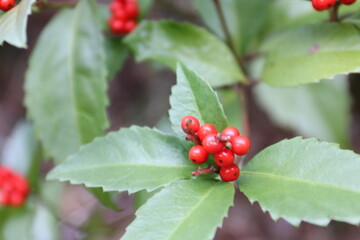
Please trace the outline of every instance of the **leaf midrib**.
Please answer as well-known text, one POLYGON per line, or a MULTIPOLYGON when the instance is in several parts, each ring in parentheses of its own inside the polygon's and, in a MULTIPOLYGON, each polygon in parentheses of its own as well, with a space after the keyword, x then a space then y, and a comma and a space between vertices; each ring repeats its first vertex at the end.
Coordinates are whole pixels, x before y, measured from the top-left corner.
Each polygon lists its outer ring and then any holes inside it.
POLYGON ((194 205, 191 209, 182 219, 182 221, 179 221, 179 224, 177 224, 174 230, 170 232, 167 239, 170 240, 171 240, 172 237, 180 227, 185 221, 200 205, 209 197, 210 193, 214 192, 216 188, 216 184, 217 185, 220 183, 218 182, 211 186, 211 187, 203 197, 203 198, 194 205))
POLYGON ((77 137, 78 135, 78 140, 81 144, 84 143, 82 136, 80 125, 79 117, 78 113, 79 105, 76 97, 77 95, 75 91, 76 88, 74 83, 75 81, 75 64, 74 66, 75 60, 76 41, 78 34, 76 33, 80 32, 75 30, 78 25, 79 17, 79 10, 75 9, 73 13, 73 19, 71 28, 70 45, 69 62, 68 60, 69 65, 68 66, 70 75, 68 79, 69 81, 70 93, 71 91, 70 98, 72 103, 72 109, 75 126, 75 128, 79 131, 76 131, 77 137))
MULTIPOLYGON (((95 170, 111 168, 120 168, 120 169, 124 167, 132 167, 134 168, 139 167, 143 168, 144 167, 165 168, 174 168, 178 169, 185 168, 183 169, 189 168, 193 168, 193 166, 189 165, 160 165, 142 164, 131 164, 121 165, 117 165, 111 164, 113 165, 104 165, 92 167, 87 167, 83 168, 71 169, 66 171, 61 171, 61 175, 73 172, 79 172, 91 170, 95 170)), ((54 174, 57 175, 59 174, 54 174)))
POLYGON ((271 178, 284 179, 282 180, 288 181, 304 183, 311 185, 317 185, 321 187, 324 187, 338 189, 344 191, 346 191, 360 195, 360 190, 358 191, 352 190, 354 189, 342 188, 341 186, 328 184, 327 183, 313 182, 304 179, 298 178, 292 178, 287 176, 272 174, 271 173, 259 172, 247 171, 245 170, 240 172, 243 174, 254 175, 256 175, 271 178))

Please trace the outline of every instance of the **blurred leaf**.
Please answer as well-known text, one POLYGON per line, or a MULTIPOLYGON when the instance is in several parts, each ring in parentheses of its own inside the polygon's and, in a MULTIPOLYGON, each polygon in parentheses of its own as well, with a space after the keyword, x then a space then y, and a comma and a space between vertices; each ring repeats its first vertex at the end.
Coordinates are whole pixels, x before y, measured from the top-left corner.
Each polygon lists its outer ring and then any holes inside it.
POLYGON ((234 189, 232 184, 213 180, 200 180, 179 181, 172 184, 158 193, 147 201, 136 213, 136 219, 127 227, 125 235, 120 239, 125 240, 143 239, 170 240, 181 240, 186 239, 197 240, 212 239, 218 226, 221 226, 223 218, 227 215, 229 207, 233 204, 234 194, 234 189))
POLYGON ((170 98, 171 109, 169 111, 170 120, 174 131, 179 137, 185 137, 185 133, 181 130, 181 120, 186 115, 191 115, 197 117, 201 123, 212 123, 220 131, 227 127, 227 120, 217 95, 212 89, 210 85, 186 67, 180 64, 177 66, 177 84, 172 89, 172 94, 170 98))
POLYGON ((12 214, 8 216, 1 232, 0 239, 7 240, 32 239, 30 233, 32 225, 32 221, 34 217, 34 209, 24 207, 20 210, 21 209, 17 209, 17 211, 12 211, 12 214))
POLYGON ((37 143, 34 137, 33 129, 31 124, 27 122, 18 122, 15 127, 11 134, 11 135, 5 143, 3 152, 1 158, 1 164, 5 165, 19 173, 23 175, 27 175, 31 167, 32 161, 37 149, 37 143))
POLYGON ((334 81, 322 81, 318 84, 307 85, 296 88, 276 88, 263 84, 257 85, 254 92, 256 96, 263 108, 275 122, 281 126, 288 128, 307 137, 315 137, 323 140, 340 143, 342 147, 346 148, 350 146, 348 131, 350 120, 350 98, 348 97, 346 82, 342 79, 334 81))
POLYGON ((175 135, 175 134, 171 126, 171 122, 170 122, 168 114, 164 114, 161 118, 156 124, 156 129, 160 130, 160 131, 170 135, 175 135))
POLYGON ((202 28, 186 23, 179 23, 171 21, 142 21, 135 31, 125 38, 125 43, 134 51, 137 61, 150 60, 154 60, 166 64, 175 70, 177 62, 185 64, 188 68, 207 81, 214 87, 218 87, 245 80, 243 75, 237 65, 234 57, 225 44, 202 28))
POLYGON ((240 98, 238 93, 233 89, 222 89, 218 91, 219 97, 224 109, 224 111, 229 123, 228 124, 229 126, 233 126, 239 129, 240 132, 244 131, 243 130, 243 118, 242 99, 240 98))
POLYGON ((298 137, 288 140, 284 140, 267 148, 258 154, 243 168, 239 183, 240 190, 249 198, 251 202, 258 201, 262 209, 269 212, 273 219, 283 218, 293 225, 299 225, 302 220, 317 225, 325 226, 332 220, 342 221, 353 224, 360 224, 360 157, 351 151, 339 149, 338 145, 324 142, 320 142, 315 139, 303 139, 298 137))
POLYGON ((87 190, 91 192, 99 201, 101 204, 113 210, 117 211, 120 209, 114 202, 113 198, 113 194, 110 192, 105 192, 101 189, 103 188, 87 188, 87 190))
POLYGON ((344 23, 323 23, 304 26, 298 28, 287 30, 269 39, 265 44, 263 48, 268 54, 261 80, 269 84, 279 86, 296 86, 301 84, 317 82, 322 79, 332 79, 338 74, 344 74, 357 71, 360 66, 360 52, 359 31, 357 27, 353 25, 344 23))
POLYGON ((96 18, 97 12, 95 1, 81 0, 74 10, 64 10, 51 20, 41 35, 39 40, 30 60, 30 65, 26 75, 26 81, 25 85, 26 95, 25 102, 30 116, 33 120, 36 131, 44 146, 45 151, 55 158, 59 163, 72 153, 78 150, 81 145, 90 141, 95 137, 101 135, 108 124, 106 113, 106 106, 108 102, 106 95, 106 71, 104 41, 96 18))
POLYGON ((161 190, 159 189, 156 190, 151 192, 147 192, 146 190, 142 190, 136 193, 135 196, 134 201, 133 203, 135 208, 137 209, 141 207, 143 205, 152 197, 161 190))
POLYGON ((140 12, 140 18, 145 18, 151 7, 153 3, 153 0, 142 0, 138 1, 140 12))
POLYGON ((11 214, 7 215, 6 221, 0 234, 0 239, 7 240, 17 240, 21 239, 32 240, 58 240, 60 236, 58 226, 58 222, 56 218, 45 206, 40 203, 31 202, 20 209, 12 209, 11 214))
POLYGON ((35 0, 21 0, 15 7, 8 11, 0 15, 0 45, 2 45, 5 41, 12 45, 13 45, 19 48, 26 48, 27 46, 26 26, 27 24, 28 16, 31 12, 31 7, 35 0))
MULTIPOLYGON (((35 215, 34 215, 33 219, 31 219, 32 224, 31 233, 31 240, 56 240, 60 239, 59 224, 57 218, 53 215, 51 211, 44 206, 40 204, 39 203, 36 207, 35 215)), ((30 239, 28 238, 23 238, 26 239, 30 239)))
MULTIPOLYGON (((282 0, 273 0, 269 7, 269 11, 268 18, 266 22, 268 31, 272 31, 286 28, 299 26, 305 24, 313 23, 321 21, 323 22, 327 21, 329 17, 329 13, 326 11, 321 12, 315 11, 312 6, 311 1, 306 1, 300 0, 296 1, 282 0)), ((360 6, 360 2, 357 2, 349 6, 342 5, 339 9, 339 15, 340 17, 352 14, 359 11, 358 10, 360 6)))
MULTIPOLYGON (((111 46, 103 40, 99 22, 97 20, 99 16, 99 8, 94 1, 81 0, 74 10, 63 10, 50 22, 42 33, 30 60, 30 66, 27 72, 25 85, 26 93, 25 103, 28 109, 30 116, 33 120, 36 131, 44 146, 45 151, 58 162, 62 161, 69 155, 78 150, 81 145, 90 142, 97 136, 103 135, 103 130, 109 126, 106 114, 106 106, 108 102, 106 95, 107 78, 106 61, 121 61, 115 53, 106 59, 105 46, 111 46)), ((112 207, 110 193, 101 194, 97 189, 92 190, 100 202, 112 207)), ((110 68, 112 75, 116 70, 112 68, 115 63, 110 68)))
POLYGON ((128 51, 127 47, 123 44, 122 39, 112 36, 107 36, 106 40, 105 41, 106 58, 108 73, 108 80, 112 80, 115 76, 117 72, 121 69, 124 63, 128 56, 128 51))
MULTIPOLYGON (((250 1, 246 0, 224 0, 220 1, 231 37, 238 53, 243 54, 248 50, 254 40, 260 35, 266 22, 267 15, 272 2, 268 0, 254 0, 250 1)), ((196 0, 193 2, 207 26, 223 39, 225 39, 218 15, 213 1, 205 0, 196 0)))
POLYGON ((176 137, 163 134, 161 132, 147 128, 133 127, 127 129, 123 129, 118 132, 113 132, 104 137, 96 139, 91 143, 82 147, 79 152, 71 156, 64 162, 51 171, 48 176, 48 179, 64 181, 69 181, 76 184, 80 183, 84 184, 88 187, 101 187, 106 191, 127 191, 131 193, 144 189, 151 191, 177 180, 191 177, 191 173, 195 167, 187 158, 187 152, 190 148, 191 144, 176 137))
POLYGON ((59 207, 63 193, 64 188, 65 188, 63 183, 53 181, 49 182, 50 181, 44 181, 46 182, 42 182, 40 195, 39 195, 41 200, 45 203, 46 203, 46 207, 50 209, 53 212, 57 212, 57 208, 59 207))

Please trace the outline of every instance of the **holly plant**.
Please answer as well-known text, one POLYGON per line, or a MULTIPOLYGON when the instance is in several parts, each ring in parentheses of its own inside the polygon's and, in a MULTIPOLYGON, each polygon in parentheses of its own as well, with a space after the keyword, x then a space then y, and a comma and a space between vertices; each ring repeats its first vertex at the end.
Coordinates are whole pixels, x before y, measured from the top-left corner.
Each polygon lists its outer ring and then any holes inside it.
MULTIPOLYGON (((231 211, 235 198, 246 198, 252 203, 256 203, 276 221, 281 218, 297 227, 302 221, 325 227, 332 220, 356 225, 360 224, 360 155, 354 152, 357 141, 349 137, 350 109, 351 101, 346 84, 352 79, 359 80, 360 55, 359 10, 360 4, 354 0, 254 0, 192 0, 185 10, 191 12, 179 21, 164 19, 151 20, 146 14, 160 2, 148 0, 131 0, 56 2, 44 0, 0 0, 0 44, 5 42, 19 48, 27 48, 26 28, 28 16, 55 9, 56 13, 42 30, 28 61, 24 86, 24 103, 29 121, 18 124, 3 152, 0 168, 0 228, 4 230, 0 239, 60 239, 57 211, 61 197, 67 185, 83 185, 110 211, 123 211, 117 200, 119 191, 144 198, 136 207, 135 218, 127 227, 122 240, 148 239, 161 240, 189 239, 196 240, 213 239, 217 230, 231 211), (129 56, 158 70, 169 68, 176 74, 176 84, 171 88, 170 107, 163 123, 156 126, 138 126, 122 127, 118 130, 108 130, 111 125, 106 111, 110 101, 106 91, 118 71, 128 71, 123 63, 129 56), (277 125, 292 132, 295 137, 262 146, 259 142, 270 137, 262 127, 254 137, 254 123, 265 114, 277 125), (15 225, 25 223, 23 231, 14 236, 15 225), (253 111, 251 102, 256 102, 263 112, 253 111), (41 235, 35 233, 40 224, 43 231, 41 235)), ((181 9, 175 4, 175 10, 181 9)))

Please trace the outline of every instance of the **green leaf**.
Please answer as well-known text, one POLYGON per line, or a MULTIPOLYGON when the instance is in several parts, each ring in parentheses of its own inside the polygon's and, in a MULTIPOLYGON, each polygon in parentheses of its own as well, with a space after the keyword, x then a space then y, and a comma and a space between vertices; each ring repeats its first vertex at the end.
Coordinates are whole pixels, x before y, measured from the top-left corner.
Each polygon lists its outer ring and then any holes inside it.
POLYGON ((117 211, 120 209, 114 202, 114 197, 112 193, 110 192, 105 192, 101 189, 103 188, 87 188, 87 190, 91 192, 97 199, 101 204, 113 210, 117 211))
POLYGON ((140 0, 142 1, 138 1, 138 3, 140 11, 140 18, 145 18, 151 7, 153 3, 153 0, 140 0))
POLYGON ((284 140, 267 148, 254 157, 242 170, 242 174, 239 180, 240 190, 249 198, 251 202, 258 201, 264 211, 268 211, 273 219, 283 218, 294 225, 299 225, 301 221, 324 226, 328 224, 330 220, 344 221, 353 224, 360 224, 360 157, 351 151, 339 149, 338 145, 319 141, 315 139, 303 139, 298 137, 288 140, 284 140))
POLYGON ((5 143, 2 154, 0 157, 0 161, 2 165, 5 165, 21 174, 26 175, 28 174, 31 168, 32 162, 38 146, 33 134, 33 129, 31 124, 27 122, 19 122, 15 127, 11 135, 5 143))
MULTIPOLYGON (((58 220, 56 216, 54 216, 52 212, 42 204, 38 204, 36 207, 34 216, 31 219, 32 226, 30 234, 31 238, 31 240, 56 240, 60 239, 60 234, 58 220)), ((24 238, 27 239, 29 238, 24 238)))
POLYGON ((12 209, 11 214, 7 216, 3 231, 1 231, 0 235, 0 239, 5 240, 17 240, 21 239, 36 240, 55 240, 59 239, 58 221, 54 215, 43 204, 39 202, 35 204, 35 202, 30 201, 30 203, 20 209, 12 209))
MULTIPOLYGON (((244 54, 254 42, 254 41, 261 33, 264 27, 269 9, 272 3, 267 0, 254 0, 250 1, 246 0, 227 0, 223 1, 220 1, 225 18, 231 37, 238 54, 244 54)), ((224 32, 221 26, 219 18, 213 1, 205 0, 195 0, 193 2, 207 26, 219 36, 223 39, 225 39, 224 32)))
POLYGON ((51 171, 48 176, 48 179, 57 179, 61 181, 69 181, 73 183, 82 183, 89 187, 101 187, 106 191, 127 191, 131 193, 144 189, 151 191, 177 180, 191 177, 191 173, 195 167, 187 158, 187 152, 190 148, 191 144, 176 137, 163 134, 161 132, 147 128, 133 127, 127 129, 123 129, 118 132, 113 132, 104 137, 96 139, 91 143, 82 147, 79 152, 71 156, 64 162, 51 171))
POLYGON ((245 80, 243 75, 240 70, 233 55, 224 43, 203 29, 187 23, 179 23, 171 21, 142 21, 135 31, 125 38, 125 43, 134 51, 137 61, 150 60, 154 60, 165 64, 174 69, 176 68, 177 61, 184 64, 202 78, 209 82, 213 87, 217 87, 227 85, 245 80))
POLYGON ((158 193, 160 189, 157 189, 157 190, 150 192, 145 191, 147 190, 142 190, 136 193, 134 199, 133 204, 136 209, 140 208, 143 205, 152 197, 157 193, 158 193))
POLYGON ((269 39, 265 44, 263 48, 268 54, 261 80, 269 84, 277 86, 296 86, 300 84, 311 83, 317 82, 322 79, 332 79, 338 74, 346 74, 350 72, 356 72, 360 66, 360 52, 359 31, 357 27, 351 24, 341 23, 320 23, 300 27, 293 29, 287 30, 269 39))
POLYGON ((123 65, 128 56, 128 52, 129 52, 127 48, 123 43, 122 39, 116 38, 118 37, 108 36, 105 40, 106 60, 108 72, 108 80, 112 80, 115 76, 116 74, 123 65))
POLYGON ((346 148, 350 146, 348 131, 350 120, 350 100, 347 89, 346 82, 343 78, 335 81, 322 81, 318 84, 307 85, 296 88, 277 88, 262 84, 257 85, 254 91, 258 101, 269 115, 273 121, 280 125, 306 137, 315 137, 327 141, 339 143, 342 147, 346 148))
POLYGON ((74 10, 64 10, 54 17, 42 33, 30 60, 30 65, 26 75, 25 89, 26 93, 25 103, 30 116, 33 120, 36 131, 44 146, 45 151, 59 162, 63 160, 72 153, 78 150, 79 146, 90 141, 95 137, 101 135, 108 124, 106 113, 106 106, 108 102, 106 95, 106 70, 104 42, 97 19, 97 7, 94 1, 82 0, 74 10))
POLYGON ((35 0, 22 0, 12 9, 0 15, 0 45, 2 45, 5 41, 14 46, 21 48, 26 48, 27 46, 26 28, 28 16, 31 12, 31 7, 35 0))
POLYGON ((198 118, 201 123, 212 123, 221 132, 227 125, 227 120, 225 116, 224 111, 220 103, 217 94, 212 89, 210 85, 186 67, 180 64, 177 66, 177 84, 172 89, 172 94, 170 98, 171 109, 169 111, 170 120, 174 131, 177 135, 183 137, 185 135, 180 126, 182 118, 186 115, 192 115, 198 118))
MULTIPOLYGON (((326 11, 319 12, 314 10, 310 1, 300 1, 278 0, 273 0, 269 7, 269 13, 267 21, 267 28, 266 30, 270 31, 288 28, 321 21, 324 22, 329 18, 329 13, 326 11)), ((338 13, 341 18, 346 16, 350 16, 357 12, 360 6, 360 2, 357 2, 351 5, 338 8, 338 13)))
POLYGON ((221 226, 223 218, 227 215, 229 207, 233 204, 234 194, 234 189, 232 184, 213 180, 189 180, 187 181, 179 181, 162 190, 146 202, 136 213, 136 219, 126 230, 125 235, 120 239, 125 240, 142 239, 173 240, 181 240, 186 239, 197 240, 212 239, 215 234, 217 226, 221 226))
POLYGON ((243 130, 243 106, 242 101, 243 101, 235 89, 231 88, 227 88, 229 89, 222 89, 218 91, 219 97, 224 109, 227 118, 229 123, 228 124, 229 126, 233 126, 239 129, 240 132, 244 131, 243 130))

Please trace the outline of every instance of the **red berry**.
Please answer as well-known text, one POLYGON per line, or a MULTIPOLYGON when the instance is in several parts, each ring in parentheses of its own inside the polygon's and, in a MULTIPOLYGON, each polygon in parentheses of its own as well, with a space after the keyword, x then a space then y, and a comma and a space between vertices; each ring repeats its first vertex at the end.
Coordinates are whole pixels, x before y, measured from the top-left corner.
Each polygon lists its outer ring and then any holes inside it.
POLYGON ((4 191, 0 191, 0 205, 5 206, 10 204, 10 195, 9 193, 4 191))
POLYGON ((198 132, 198 137, 199 137, 202 142, 204 138, 209 134, 217 134, 218 132, 215 126, 211 124, 207 123, 205 124, 203 124, 200 128, 198 132))
POLYGON ((221 151, 215 154, 214 153, 214 158, 217 165, 221 167, 223 167, 228 166, 232 164, 234 160, 234 153, 230 150, 226 148, 223 148, 221 151))
POLYGON ((135 21, 131 20, 129 22, 128 20, 125 24, 124 29, 125 33, 129 33, 131 32, 136 28, 137 24, 135 21))
POLYGON ((197 164, 202 164, 206 162, 208 158, 208 153, 203 146, 199 145, 196 145, 191 148, 188 155, 190 160, 194 163, 197 164))
POLYGON ((196 117, 187 115, 188 116, 184 116, 181 122, 181 127, 184 132, 189 134, 193 134, 198 131, 199 131, 200 126, 200 122, 199 121, 196 117))
POLYGON ((18 192, 12 192, 10 196, 10 200, 9 201, 11 206, 13 206, 17 207, 22 205, 25 199, 23 195, 24 194, 22 194, 18 192))
POLYGON ((356 0, 340 0, 341 3, 346 5, 350 5, 356 2, 356 0))
POLYGON ((230 126, 231 127, 226 127, 222 132, 221 134, 224 136, 229 136, 230 138, 232 137, 239 136, 240 134, 239 130, 237 128, 230 126))
POLYGON ((205 148, 208 153, 213 154, 214 154, 222 150, 223 148, 223 144, 222 142, 218 140, 217 134, 208 134, 204 139, 202 142, 203 147, 205 148))
POLYGON ((139 14, 137 2, 134 0, 128 0, 126 3, 124 10, 126 11, 128 18, 132 18, 133 19, 137 18, 139 14))
POLYGON ((7 11, 13 8, 15 4, 15 0, 0 0, 0 9, 4 11, 7 11))
POLYGON ((120 8, 113 12, 113 18, 121 20, 126 21, 126 20, 128 17, 126 11, 122 8, 120 8))
POLYGON ((240 175, 240 171, 239 167, 235 164, 232 164, 226 167, 221 167, 220 170, 220 176, 222 180, 228 182, 235 181, 240 175))
POLYGON ((114 18, 110 18, 108 21, 109 27, 112 33, 116 34, 120 34, 124 33, 124 30, 125 22, 122 20, 114 18))
POLYGON ((234 153, 238 155, 243 155, 247 154, 250 148, 251 144, 249 139, 245 136, 235 136, 237 137, 233 137, 230 141, 232 146, 231 148, 234 153))
POLYGON ((124 7, 123 4, 120 3, 116 1, 113 1, 109 6, 110 11, 113 15, 116 11, 120 10, 123 10, 124 7))
POLYGON ((29 187, 27 182, 26 179, 25 179, 20 176, 17 177, 19 178, 14 179, 13 186, 14 184, 14 189, 18 192, 22 194, 27 195, 28 191, 29 191, 29 187))
POLYGON ((335 5, 336 1, 337 0, 312 0, 312 5, 315 10, 320 11, 327 10, 331 8, 335 5))

